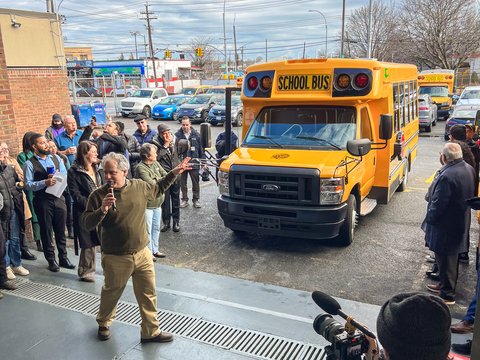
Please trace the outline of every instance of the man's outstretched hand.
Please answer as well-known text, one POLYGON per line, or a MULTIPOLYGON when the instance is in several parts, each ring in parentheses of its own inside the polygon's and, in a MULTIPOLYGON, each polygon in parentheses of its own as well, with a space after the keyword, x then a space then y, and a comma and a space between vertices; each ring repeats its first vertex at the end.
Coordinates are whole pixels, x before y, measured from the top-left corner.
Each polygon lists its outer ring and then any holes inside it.
POLYGON ((193 165, 192 163, 188 163, 191 158, 190 157, 186 157, 182 162, 182 163, 172 170, 172 172, 174 175, 178 175, 184 172, 185 171, 191 170, 193 165))

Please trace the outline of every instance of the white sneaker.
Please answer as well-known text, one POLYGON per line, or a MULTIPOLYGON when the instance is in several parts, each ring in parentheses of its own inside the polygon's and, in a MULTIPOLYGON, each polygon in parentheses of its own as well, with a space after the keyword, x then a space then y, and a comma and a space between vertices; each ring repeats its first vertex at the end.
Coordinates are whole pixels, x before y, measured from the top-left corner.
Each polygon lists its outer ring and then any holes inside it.
POLYGON ((189 206, 189 202, 184 200, 184 202, 183 200, 179 206, 180 208, 184 208, 188 206, 189 206))
POLYGON ((196 208, 201 208, 201 205, 199 201, 195 201, 194 203, 193 201, 193 206, 196 208))
POLYGON ((7 279, 10 280, 12 280, 16 278, 16 277, 13 272, 10 266, 7 266, 6 271, 7 275, 7 279))
POLYGON ((427 255, 426 257, 426 261, 431 263, 435 263, 435 259, 434 255, 427 255))
POLYGON ((29 275, 29 271, 22 266, 18 266, 20 267, 13 267, 12 269, 14 274, 17 274, 23 276, 29 275))

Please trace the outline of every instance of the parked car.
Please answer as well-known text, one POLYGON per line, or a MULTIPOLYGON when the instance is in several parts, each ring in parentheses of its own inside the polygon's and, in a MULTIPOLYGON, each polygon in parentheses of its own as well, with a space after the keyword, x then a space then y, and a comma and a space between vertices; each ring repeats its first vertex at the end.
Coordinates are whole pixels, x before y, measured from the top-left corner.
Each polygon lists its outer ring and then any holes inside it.
MULTIPOLYGON (((222 124, 225 122, 226 98, 221 103, 213 106, 210 111, 208 120, 211 125, 215 126, 218 124, 222 124)), ((231 114, 232 124, 235 126, 241 126, 243 117, 243 104, 241 100, 240 96, 232 96, 231 109, 231 114)))
POLYGON ((178 112, 179 117, 178 119, 180 123, 183 116, 188 116, 192 122, 192 123, 196 121, 201 122, 207 122, 209 114, 210 109, 216 104, 220 103, 224 98, 222 95, 216 94, 201 94, 203 95, 198 95, 190 99, 186 104, 182 105, 178 112))
POLYGON ((169 96, 153 107, 151 117, 158 120, 163 119, 172 119, 176 121, 178 120, 178 111, 179 107, 191 99, 191 96, 177 95, 172 95, 174 96, 169 96))
POLYGON ((480 86, 469 86, 464 89, 457 102, 456 105, 480 105, 480 86))
MULTIPOLYGON (((230 88, 229 87, 233 88, 237 87, 241 87, 241 84, 240 86, 236 85, 218 85, 220 86, 215 86, 209 89, 208 89, 207 93, 210 94, 225 94, 226 92, 226 88, 230 88)), ((235 92, 231 94, 234 95, 240 95, 240 92, 235 92)))
POLYGON ((76 91, 76 96, 79 97, 86 97, 86 96, 90 97, 94 96, 95 97, 101 97, 103 93, 102 92, 100 89, 93 87, 87 87, 85 88, 77 88, 76 91))
POLYGON ((186 95, 193 96, 206 93, 208 89, 212 87, 212 85, 195 85, 193 86, 189 86, 181 89, 178 93, 178 95, 186 95))
POLYGON ((419 127, 424 128, 426 132, 431 132, 433 126, 435 126, 437 122, 437 105, 433 101, 430 95, 425 94, 425 95, 418 95, 419 123, 419 127))
POLYGON ((138 89, 134 92, 132 96, 125 99, 121 101, 120 110, 123 117, 127 117, 131 114, 142 114, 148 118, 151 114, 153 107, 168 96, 166 89, 162 88, 144 88, 142 89, 138 89))
MULTIPOLYGON (((127 85, 125 86, 126 90, 126 94, 128 97, 132 96, 135 92, 135 91, 139 89, 138 87, 129 85, 127 85)), ((121 87, 116 89, 117 96, 125 96, 125 91, 124 87, 121 87)), ((110 96, 114 96, 115 89, 112 89, 110 92, 110 96)))
POLYGON ((450 130, 451 127, 456 124, 475 124, 475 120, 477 111, 480 110, 480 104, 475 105, 457 105, 450 116, 447 120, 445 128, 445 140, 449 140, 450 130))

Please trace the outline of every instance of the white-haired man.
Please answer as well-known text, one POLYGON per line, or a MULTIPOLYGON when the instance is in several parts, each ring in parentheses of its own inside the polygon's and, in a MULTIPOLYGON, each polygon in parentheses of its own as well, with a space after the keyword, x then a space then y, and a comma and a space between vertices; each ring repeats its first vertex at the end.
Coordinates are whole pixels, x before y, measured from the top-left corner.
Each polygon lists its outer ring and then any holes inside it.
POLYGON ((130 277, 132 282, 142 319, 141 330, 141 342, 167 342, 173 340, 173 336, 160 330, 157 318, 155 280, 155 272, 151 252, 148 248, 149 241, 146 225, 145 211, 148 202, 159 197, 175 182, 177 175, 191 168, 188 157, 155 184, 149 184, 140 179, 127 180, 128 162, 125 156, 115 153, 108 153, 102 160, 105 179, 113 188, 114 194, 110 194, 108 183, 91 193, 85 211, 81 217, 81 226, 88 231, 99 228, 102 251, 101 261, 104 274, 105 282, 102 288, 100 306, 96 319, 99 326, 98 335, 99 340, 108 340, 111 336, 109 328, 114 319, 118 302, 130 277), (116 207, 112 209, 114 203, 116 207))
POLYGON ((457 143, 446 143, 440 155, 440 161, 443 166, 438 172, 429 190, 427 197, 428 202, 427 213, 424 221, 425 225, 424 229, 426 234, 425 238, 430 250, 434 252, 439 271, 440 284, 426 286, 431 291, 437 293, 449 305, 455 304, 455 290, 458 277, 458 254, 467 252, 471 219, 470 208, 464 200, 474 197, 474 169, 463 160, 461 148, 457 143))

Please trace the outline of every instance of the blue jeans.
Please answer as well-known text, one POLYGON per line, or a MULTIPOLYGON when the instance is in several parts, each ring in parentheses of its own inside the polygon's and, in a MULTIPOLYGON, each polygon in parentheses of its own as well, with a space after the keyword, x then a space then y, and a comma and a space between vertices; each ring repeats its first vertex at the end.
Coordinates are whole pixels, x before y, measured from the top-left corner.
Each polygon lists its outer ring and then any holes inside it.
POLYGON ((477 275, 477 283, 476 288, 475 295, 470 304, 465 317, 464 320, 467 321, 472 324, 474 323, 475 319, 476 306, 480 282, 480 270, 479 268, 477 275))
POLYGON ((6 247, 6 254, 5 259, 7 268, 11 263, 15 267, 21 266, 20 238, 19 240, 20 232, 20 226, 19 219, 15 211, 12 213, 11 224, 11 230, 12 240, 7 240, 6 247))
POLYGON ((158 242, 160 231, 161 211, 161 207, 153 209, 146 209, 146 225, 149 238, 149 242, 148 247, 150 251, 154 254, 158 252, 158 242))

